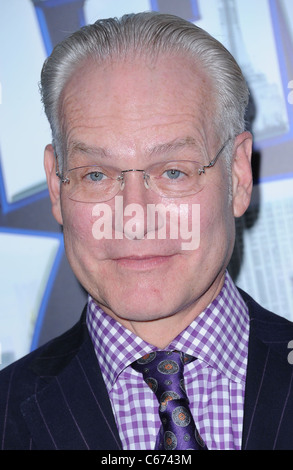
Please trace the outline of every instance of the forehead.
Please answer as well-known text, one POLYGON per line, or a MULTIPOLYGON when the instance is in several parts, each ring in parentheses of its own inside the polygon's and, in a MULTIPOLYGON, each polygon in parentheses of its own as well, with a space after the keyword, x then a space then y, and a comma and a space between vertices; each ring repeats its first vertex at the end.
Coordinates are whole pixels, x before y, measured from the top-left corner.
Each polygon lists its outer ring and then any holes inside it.
POLYGON ((61 108, 63 125, 68 150, 73 142, 83 142, 90 146, 110 146, 114 152, 127 150, 133 152, 139 148, 155 146, 176 139, 192 138, 202 143, 210 133, 209 131, 211 112, 211 82, 201 68, 182 55, 175 56, 163 56, 154 61, 139 58, 113 62, 106 62, 100 65, 88 61, 81 69, 77 71, 64 89, 61 108))

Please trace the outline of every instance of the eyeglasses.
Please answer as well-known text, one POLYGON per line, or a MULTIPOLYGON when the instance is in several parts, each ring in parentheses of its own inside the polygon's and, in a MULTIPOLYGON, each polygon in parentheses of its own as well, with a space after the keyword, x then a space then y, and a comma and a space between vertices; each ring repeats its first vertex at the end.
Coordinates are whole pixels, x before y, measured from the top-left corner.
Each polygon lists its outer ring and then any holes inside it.
POLYGON ((114 197, 125 188, 126 180, 126 174, 133 172, 139 172, 142 174, 145 188, 153 191, 162 197, 171 198, 180 198, 198 193, 205 185, 205 178, 200 177, 209 169, 214 166, 230 139, 228 139, 221 148, 214 158, 207 165, 203 165, 196 161, 182 160, 170 161, 154 163, 145 169, 136 169, 120 170, 111 166, 103 165, 81 166, 67 170, 64 175, 60 175, 58 170, 56 174, 66 186, 67 197, 74 201, 88 203, 93 203, 106 202, 114 197))

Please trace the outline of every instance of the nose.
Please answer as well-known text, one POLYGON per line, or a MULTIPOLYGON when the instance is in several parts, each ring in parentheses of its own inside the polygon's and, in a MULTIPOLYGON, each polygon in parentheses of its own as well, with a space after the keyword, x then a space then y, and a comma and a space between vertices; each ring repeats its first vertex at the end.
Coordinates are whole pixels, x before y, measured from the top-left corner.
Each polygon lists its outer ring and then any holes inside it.
POLYGON ((132 202, 139 200, 139 202, 143 202, 146 197, 145 190, 148 189, 145 183, 145 174, 144 170, 135 169, 126 170, 122 171, 122 175, 121 188, 125 197, 129 197, 132 202))
POLYGON ((152 201, 153 197, 152 192, 147 189, 144 183, 144 170, 128 170, 123 172, 123 180, 121 186, 121 193, 123 202, 120 206, 120 211, 123 210, 123 214, 118 214, 115 219, 121 222, 117 225, 117 223, 115 229, 121 232, 123 231, 125 237, 133 240, 138 239, 142 239, 146 236, 148 227, 147 220, 147 205, 152 201))

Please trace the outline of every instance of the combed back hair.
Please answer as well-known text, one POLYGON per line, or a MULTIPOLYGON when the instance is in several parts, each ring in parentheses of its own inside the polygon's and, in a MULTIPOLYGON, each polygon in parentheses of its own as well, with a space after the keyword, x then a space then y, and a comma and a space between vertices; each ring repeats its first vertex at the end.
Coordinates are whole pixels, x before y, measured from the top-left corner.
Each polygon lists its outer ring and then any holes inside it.
MULTIPOLYGON (((94 60, 98 65, 108 60, 115 61, 136 57, 150 57, 155 59, 162 54, 173 54, 176 61, 176 54, 184 54, 206 73, 212 82, 211 98, 214 102, 215 110, 213 117, 214 128, 220 139, 225 140, 238 134, 245 130, 245 111, 248 104, 249 94, 248 89, 240 68, 233 57, 222 44, 205 31, 193 24, 176 16, 151 12, 144 12, 136 14, 125 15, 119 19, 115 18, 97 20, 94 24, 85 26, 65 39, 55 47, 52 53, 46 60, 42 70, 40 88, 45 111, 51 127, 52 135, 52 142, 59 160, 59 168, 62 172, 63 159, 66 152, 66 147, 62 133, 62 119, 60 115, 61 102, 61 94, 67 82, 81 65, 89 59, 94 60)), ((231 153, 231 146, 227 146, 226 156, 231 153)))

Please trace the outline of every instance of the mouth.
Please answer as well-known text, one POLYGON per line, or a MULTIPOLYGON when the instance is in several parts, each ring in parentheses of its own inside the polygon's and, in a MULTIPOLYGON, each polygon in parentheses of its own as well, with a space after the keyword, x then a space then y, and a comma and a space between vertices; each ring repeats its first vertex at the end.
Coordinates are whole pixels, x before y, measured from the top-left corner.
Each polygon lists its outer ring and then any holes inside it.
POLYGON ((117 258, 113 260, 119 267, 141 271, 148 270, 164 266, 171 262, 176 255, 173 254, 169 255, 159 255, 153 254, 155 255, 136 255, 124 257, 117 258))

